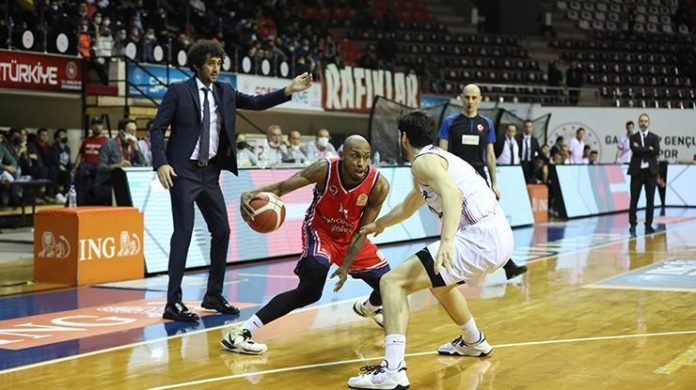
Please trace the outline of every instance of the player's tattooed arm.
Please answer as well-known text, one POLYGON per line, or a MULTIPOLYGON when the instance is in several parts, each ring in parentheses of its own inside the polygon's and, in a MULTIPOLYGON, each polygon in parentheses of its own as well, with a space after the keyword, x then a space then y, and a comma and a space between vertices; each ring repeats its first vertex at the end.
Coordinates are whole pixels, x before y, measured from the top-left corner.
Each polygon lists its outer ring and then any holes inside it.
POLYGON ((380 175, 376 184, 370 194, 367 207, 364 210, 358 228, 351 238, 346 256, 343 260, 342 264, 331 276, 331 278, 338 276, 339 279, 334 288, 334 292, 338 292, 347 279, 348 270, 353 261, 360 252, 364 245, 367 235, 360 232, 362 227, 373 223, 379 214, 389 191, 389 183, 384 177, 380 175))
POLYGON ((253 215, 254 211, 250 204, 252 200, 258 197, 258 193, 263 192, 269 192, 274 194, 279 197, 303 187, 312 184, 318 184, 323 185, 326 179, 328 161, 323 159, 317 161, 303 170, 296 173, 289 178, 285 180, 254 189, 250 191, 242 193, 240 201, 240 210, 243 216, 249 216, 253 215))

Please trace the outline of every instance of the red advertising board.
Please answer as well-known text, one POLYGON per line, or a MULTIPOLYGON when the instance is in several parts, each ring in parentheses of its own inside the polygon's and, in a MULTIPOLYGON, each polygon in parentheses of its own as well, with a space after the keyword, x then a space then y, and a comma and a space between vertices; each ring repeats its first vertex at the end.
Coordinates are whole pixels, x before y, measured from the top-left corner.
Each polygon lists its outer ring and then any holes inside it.
POLYGON ((80 58, 39 54, 24 52, 0 50, 0 88, 7 88, 31 90, 65 92, 77 92, 81 90, 82 85, 82 63, 80 58))

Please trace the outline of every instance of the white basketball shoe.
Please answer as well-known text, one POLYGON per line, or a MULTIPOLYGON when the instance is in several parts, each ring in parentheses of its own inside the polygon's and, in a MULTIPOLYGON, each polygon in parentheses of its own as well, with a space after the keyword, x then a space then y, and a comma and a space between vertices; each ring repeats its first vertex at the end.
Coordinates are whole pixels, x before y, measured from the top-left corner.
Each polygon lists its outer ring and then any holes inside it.
POLYGON ((220 343, 223 349, 230 352, 234 352, 242 354, 257 355, 266 352, 268 348, 266 344, 256 343, 251 339, 251 335, 249 331, 240 327, 235 327, 225 334, 220 343))
POLYGON ((376 322, 380 327, 384 327, 383 323, 383 319, 382 308, 380 308, 375 311, 371 311, 367 309, 361 301, 356 301, 353 306, 353 311, 358 315, 366 318, 370 318, 376 322))
POLYGON ((392 390, 405 390, 410 388, 410 383, 406 374, 406 369, 405 362, 401 362, 397 368, 392 370, 387 367, 387 362, 383 361, 380 365, 374 366, 366 366, 361 368, 361 374, 355 377, 350 378, 348 382, 349 389, 369 389, 392 390))
POLYGON ((472 343, 466 343, 461 336, 446 344, 440 346, 437 351, 440 355, 459 356, 484 357, 491 353, 492 348, 486 340, 485 336, 481 332, 479 341, 472 343))

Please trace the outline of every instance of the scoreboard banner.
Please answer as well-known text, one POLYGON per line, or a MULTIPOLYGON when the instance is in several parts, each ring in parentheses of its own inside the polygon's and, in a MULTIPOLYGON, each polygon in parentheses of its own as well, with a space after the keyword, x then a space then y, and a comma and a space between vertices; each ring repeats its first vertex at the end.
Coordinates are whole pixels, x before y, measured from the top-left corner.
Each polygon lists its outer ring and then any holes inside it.
POLYGON ((0 50, 0 88, 6 88, 52 92, 80 92, 82 88, 82 62, 80 58, 63 56, 39 54, 15 51, 0 50))

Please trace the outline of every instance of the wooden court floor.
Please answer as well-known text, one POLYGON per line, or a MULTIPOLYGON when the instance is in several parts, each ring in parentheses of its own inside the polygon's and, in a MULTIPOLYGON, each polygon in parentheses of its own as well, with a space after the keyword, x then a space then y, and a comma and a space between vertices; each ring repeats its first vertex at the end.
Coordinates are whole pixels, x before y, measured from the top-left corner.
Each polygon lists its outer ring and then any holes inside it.
MULTIPOLYGON (((696 224, 692 223, 678 229, 561 255, 537 259, 529 263, 530 271, 520 282, 494 285, 478 290, 462 287, 480 327, 495 348, 488 358, 440 357, 434 353, 437 346, 457 337, 457 329, 429 292, 414 294, 410 300, 412 314, 407 339, 408 374, 414 389, 545 389, 553 388, 584 389, 695 389, 696 382, 696 284, 678 287, 622 286, 600 286, 603 281, 673 259, 696 259, 696 224)), ((346 380, 366 364, 376 364, 383 353, 383 331, 370 321, 356 318, 351 312, 352 300, 301 310, 269 325, 257 334, 256 339, 269 344, 269 352, 262 356, 247 356, 225 353, 218 346, 223 328, 207 329, 66 359, 0 374, 3 389, 48 388, 99 388, 142 389, 146 388, 315 389, 346 388, 346 380)))

